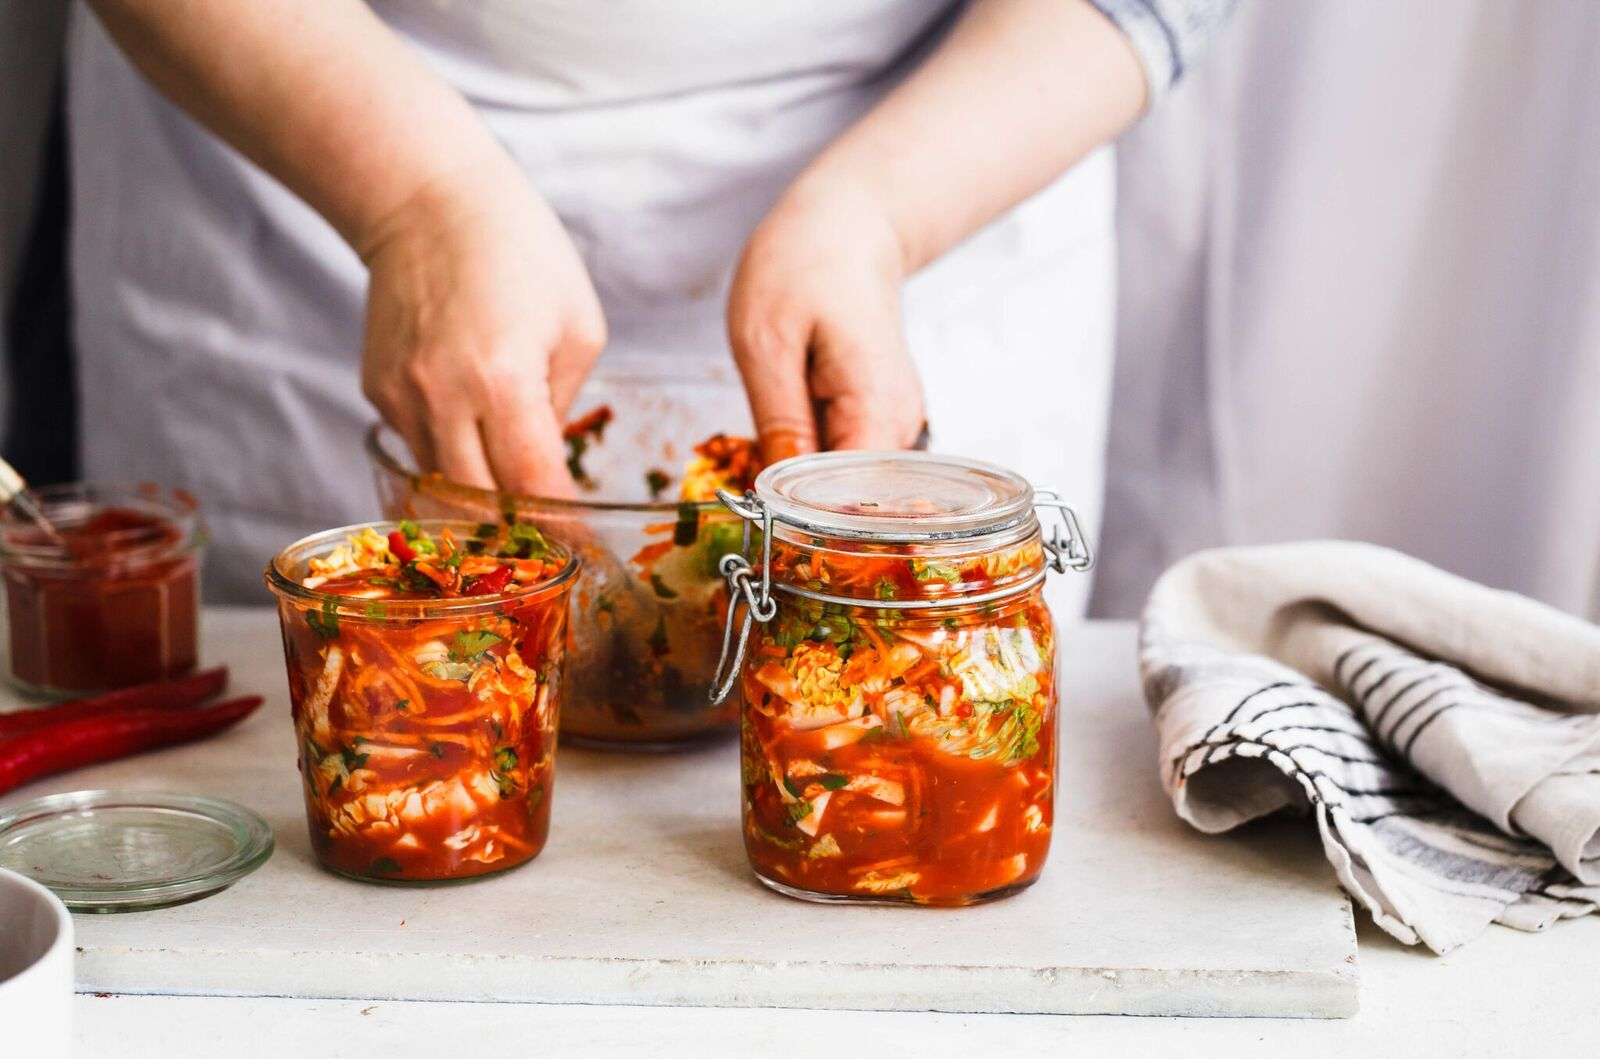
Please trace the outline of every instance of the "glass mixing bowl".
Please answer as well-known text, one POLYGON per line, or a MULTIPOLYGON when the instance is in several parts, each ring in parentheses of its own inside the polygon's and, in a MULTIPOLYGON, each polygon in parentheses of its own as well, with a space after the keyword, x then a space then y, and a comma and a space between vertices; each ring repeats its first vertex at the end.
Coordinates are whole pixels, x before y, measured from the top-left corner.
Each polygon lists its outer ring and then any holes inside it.
POLYGON ((675 499, 678 475, 696 443, 705 439, 697 418, 641 405, 619 412, 601 441, 584 452, 584 472, 594 491, 578 501, 503 493, 420 474, 403 439, 385 426, 373 427, 366 444, 386 518, 463 518, 481 521, 524 519, 572 548, 583 564, 573 598, 560 730, 563 741, 611 749, 670 749, 732 734, 737 726, 737 701, 712 706, 708 693, 720 648, 727 589, 716 565, 723 553, 740 550, 741 526, 720 504, 651 499, 652 490, 675 499))

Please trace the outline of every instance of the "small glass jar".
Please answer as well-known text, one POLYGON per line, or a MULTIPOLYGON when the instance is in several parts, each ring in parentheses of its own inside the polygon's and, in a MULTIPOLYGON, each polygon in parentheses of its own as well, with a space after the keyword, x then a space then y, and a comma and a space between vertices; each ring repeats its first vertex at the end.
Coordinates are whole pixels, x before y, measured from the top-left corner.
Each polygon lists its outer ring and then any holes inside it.
POLYGON ((1054 627, 1042 590, 1049 569, 1089 568, 1089 548, 1069 507, 1010 472, 978 461, 907 452, 817 454, 784 461, 762 472, 748 498, 723 497, 728 507, 760 527, 761 562, 733 555, 723 560, 733 595, 747 607, 741 640, 719 673, 719 692, 740 685, 744 836, 749 861, 761 882, 789 896, 822 901, 965 905, 1016 893, 1038 879, 1049 851, 1055 788, 1057 697, 1054 627), (1058 509, 1066 532, 1046 541, 1035 506, 1058 509))
MULTIPOLYGON (((309 565, 370 530, 386 538, 403 524, 375 523, 318 533, 283 550, 267 568, 266 579, 278 602, 311 844, 321 864, 338 873, 363 880, 407 883, 461 880, 496 873, 528 862, 542 850, 548 834, 569 596, 580 565, 564 548, 548 545, 561 562, 559 572, 536 583, 485 594, 432 599, 369 599, 305 586, 309 565)), ((467 522, 428 520, 405 528, 437 537, 447 530, 465 542, 486 528, 467 522)))
POLYGON ((197 502, 185 492, 148 485, 78 483, 41 488, 33 494, 39 507, 60 533, 61 541, 52 541, 40 528, 8 507, 0 519, 0 583, 4 583, 8 654, 7 671, 12 682, 25 691, 54 698, 82 695, 179 676, 194 669, 197 662, 200 563, 205 534, 197 502))

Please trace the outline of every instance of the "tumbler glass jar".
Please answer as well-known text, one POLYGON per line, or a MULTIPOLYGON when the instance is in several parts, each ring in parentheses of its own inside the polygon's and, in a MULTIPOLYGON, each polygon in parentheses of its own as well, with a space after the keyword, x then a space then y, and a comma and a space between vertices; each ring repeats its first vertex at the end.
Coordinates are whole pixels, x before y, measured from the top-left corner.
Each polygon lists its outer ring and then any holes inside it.
POLYGON ((200 564, 205 534, 197 502, 185 492, 146 484, 76 483, 41 488, 33 493, 36 503, 59 533, 56 540, 9 507, 0 518, 0 580, 5 592, 7 672, 13 684, 30 693, 55 697, 81 695, 180 676, 194 669, 197 662, 200 564))
POLYGON ((1005 469, 971 460, 910 453, 824 453, 785 461, 762 472, 751 495, 723 501, 762 532, 747 536, 746 555, 723 560, 735 601, 747 609, 742 634, 725 656, 718 691, 740 686, 744 840, 750 863, 761 882, 786 895, 814 900, 963 906, 1015 893, 1037 880, 1049 852, 1055 793, 1057 697, 1055 633, 1042 588, 1049 569, 1089 568, 1089 548, 1069 507, 1005 469), (1035 506, 1058 510, 1065 533, 1046 540, 1035 506))
POLYGON ((326 531, 285 548, 268 566, 265 579, 277 598, 312 849, 325 868, 359 879, 403 883, 460 880, 499 872, 529 861, 541 851, 548 834, 569 596, 579 564, 561 545, 547 544, 560 563, 555 573, 534 584, 512 584, 487 594, 430 599, 375 599, 320 590, 307 574, 312 559, 322 559, 366 534, 421 533, 430 541, 448 530, 462 542, 505 531, 501 526, 435 520, 418 523, 379 523, 326 531))

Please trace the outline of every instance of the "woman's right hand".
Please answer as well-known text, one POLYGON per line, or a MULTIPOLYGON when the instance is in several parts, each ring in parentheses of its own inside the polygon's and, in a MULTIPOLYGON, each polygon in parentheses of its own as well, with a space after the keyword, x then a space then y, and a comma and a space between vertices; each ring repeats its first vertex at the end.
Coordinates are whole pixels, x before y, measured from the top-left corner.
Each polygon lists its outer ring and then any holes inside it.
POLYGON ((600 303, 581 260, 555 213, 508 158, 499 157, 458 169, 412 196, 357 248, 370 269, 362 375, 363 390, 386 421, 405 438, 422 468, 470 485, 546 495, 570 496, 575 489, 567 467, 561 422, 607 337, 600 303))

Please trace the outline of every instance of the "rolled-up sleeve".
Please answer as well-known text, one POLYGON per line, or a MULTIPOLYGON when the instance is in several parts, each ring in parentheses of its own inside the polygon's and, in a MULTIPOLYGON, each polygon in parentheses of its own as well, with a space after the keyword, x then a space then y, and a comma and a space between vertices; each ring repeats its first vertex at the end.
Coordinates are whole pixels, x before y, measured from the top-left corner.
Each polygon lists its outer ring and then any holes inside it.
POLYGON ((1127 36, 1147 75, 1150 107, 1154 105, 1179 80, 1207 43, 1228 20, 1238 0, 1089 0, 1127 36))

